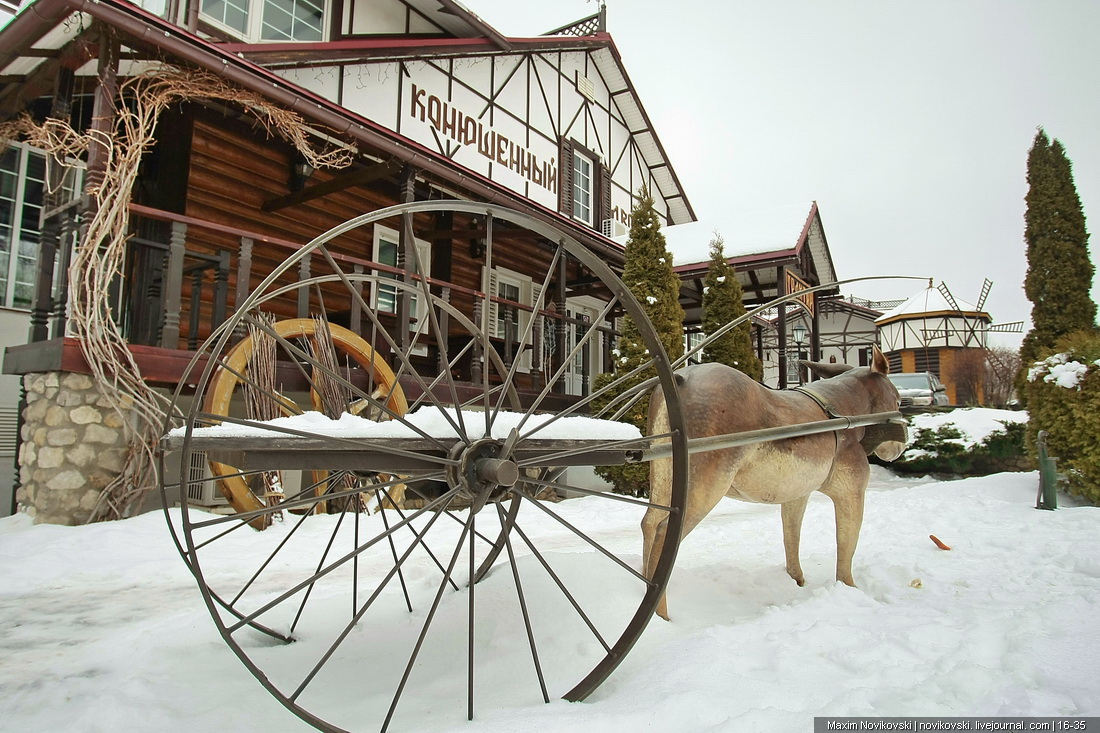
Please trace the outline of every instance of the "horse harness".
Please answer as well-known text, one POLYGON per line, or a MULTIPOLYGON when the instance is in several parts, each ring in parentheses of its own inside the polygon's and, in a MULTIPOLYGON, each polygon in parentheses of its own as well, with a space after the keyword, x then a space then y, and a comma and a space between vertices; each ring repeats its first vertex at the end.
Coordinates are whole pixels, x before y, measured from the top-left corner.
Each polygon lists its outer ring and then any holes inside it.
MULTIPOLYGON (((860 443, 868 456, 882 443, 889 441, 907 443, 907 431, 904 425, 892 422, 865 426, 864 436, 860 443)), ((798 386, 790 390, 801 393, 808 397, 821 408, 828 418, 833 419, 849 417, 837 413, 827 399, 817 392, 806 386, 798 386)), ((835 430, 833 434, 839 451, 839 430, 835 430)))

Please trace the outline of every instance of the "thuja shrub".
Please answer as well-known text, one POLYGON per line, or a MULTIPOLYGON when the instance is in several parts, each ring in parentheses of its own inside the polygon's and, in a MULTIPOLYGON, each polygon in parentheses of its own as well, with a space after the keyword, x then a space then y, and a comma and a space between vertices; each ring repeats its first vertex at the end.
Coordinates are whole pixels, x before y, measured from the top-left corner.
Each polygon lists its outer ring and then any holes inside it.
POLYGON ((1028 372, 1026 386, 1031 428, 1028 432, 1028 445, 1034 456, 1036 436, 1041 429, 1047 432, 1048 453, 1059 458, 1059 472, 1065 476, 1070 492, 1100 506, 1100 338, 1094 333, 1072 335, 1058 344, 1064 350, 1040 362, 1035 362, 1028 372))

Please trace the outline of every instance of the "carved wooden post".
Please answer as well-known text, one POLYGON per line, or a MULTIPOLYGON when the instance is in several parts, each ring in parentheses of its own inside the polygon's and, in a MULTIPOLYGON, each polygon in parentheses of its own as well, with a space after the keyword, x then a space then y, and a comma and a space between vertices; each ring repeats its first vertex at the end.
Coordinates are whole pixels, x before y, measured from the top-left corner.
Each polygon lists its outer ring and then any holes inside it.
MULTIPOLYGON (((39 239, 40 248, 35 284, 29 341, 45 341, 49 336, 49 319, 55 305, 53 283, 58 251, 64 235, 63 220, 71 215, 71 211, 59 209, 65 204, 63 183, 66 169, 64 160, 52 155, 47 159, 47 185, 43 196, 42 207, 43 220, 39 239)), ((62 66, 58 71, 55 83, 50 116, 60 120, 68 120, 71 116, 71 105, 74 89, 75 73, 70 69, 62 66)))
MULTIPOLYGON (((362 309, 361 302, 363 291, 363 282, 361 278, 354 276, 351 280, 353 290, 355 294, 352 298, 350 306, 349 321, 349 329, 355 333, 360 334, 362 319, 362 309)), ((361 265, 353 265, 353 271, 354 275, 359 276, 363 274, 365 268, 361 265)))
MULTIPOLYGON (((437 308, 437 316, 439 327, 439 338, 446 344, 449 333, 449 313, 442 307, 437 308)), ((438 368, 441 373, 450 369, 450 365, 444 361, 444 349, 440 348, 438 351, 438 368)), ((443 287, 441 293, 441 299, 443 303, 450 303, 451 291, 450 287, 443 287)), ((446 350, 449 354, 449 343, 446 350)))
MULTIPOLYGON (((253 239, 241 236, 238 257, 237 278, 234 307, 239 311, 251 291, 250 281, 252 262, 253 239)), ((242 318, 234 332, 234 340, 241 340, 247 335, 247 327, 242 318)))
MULTIPOLYGON (((305 318, 309 316, 309 288, 298 288, 297 318, 305 318)), ((309 279, 311 269, 310 256, 306 256, 300 261, 299 268, 299 282, 303 282, 309 279)))
POLYGON ((531 373, 534 389, 541 389, 542 385, 543 354, 544 338, 543 332, 544 326, 544 316, 537 310, 531 315, 535 319, 532 331, 532 364, 531 373))
POLYGON ((515 341, 513 325, 513 311, 511 307, 506 307, 504 315, 504 366, 510 369, 513 363, 515 347, 515 341))
POLYGON ((203 270, 197 267, 192 274, 192 285, 190 305, 189 328, 189 332, 187 342, 189 350, 196 350, 199 341, 198 334, 200 322, 200 313, 203 285, 203 270))
POLYGON ((215 273, 214 296, 212 319, 212 328, 216 328, 226 320, 228 295, 228 280, 230 269, 230 255, 229 251, 221 250, 219 254, 219 258, 215 273))
POLYGON ((171 222, 165 283, 163 320, 161 334, 161 347, 174 349, 178 348, 180 328, 183 271, 186 248, 186 237, 187 225, 180 222, 171 222))
MULTIPOLYGON (((582 368, 580 396, 587 396, 590 390, 592 363, 593 342, 590 340, 582 349, 582 368)), ((578 331, 581 328, 582 324, 577 324, 578 331)), ((592 324, 584 324, 586 326, 592 324)))
MULTIPOLYGON (((488 332, 481 329, 479 325, 478 331, 482 331, 480 339, 476 335, 473 353, 471 361, 471 381, 475 384, 481 383, 482 379, 483 339, 487 341, 489 336, 488 332)), ((484 300, 475 298, 473 317, 473 322, 476 324, 481 324, 484 310, 484 300)))
POLYGON ((74 235, 78 228, 76 214, 78 207, 74 204, 62 218, 59 242, 60 248, 58 254, 58 270, 64 274, 60 289, 54 301, 54 319, 52 333, 52 338, 59 338, 66 335, 69 289, 67 285, 68 273, 74 245, 74 235))
MULTIPOLYGON (((558 262, 557 285, 557 309, 558 319, 556 328, 555 357, 552 365, 555 370, 561 369, 564 364, 567 353, 567 334, 568 324, 566 320, 567 313, 566 304, 567 290, 566 286, 567 272, 567 264, 566 257, 562 256, 558 262)), ((553 386, 553 391, 557 393, 564 393, 566 384, 566 369, 562 369, 561 375, 553 386)))

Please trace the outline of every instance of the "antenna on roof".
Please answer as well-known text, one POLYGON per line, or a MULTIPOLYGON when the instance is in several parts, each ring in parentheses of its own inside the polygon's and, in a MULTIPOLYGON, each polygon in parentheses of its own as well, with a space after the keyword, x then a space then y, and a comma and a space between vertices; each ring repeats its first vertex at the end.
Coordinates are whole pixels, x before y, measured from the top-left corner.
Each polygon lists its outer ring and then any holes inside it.
POLYGON ((976 304, 976 308, 979 312, 982 310, 993 284, 987 277, 983 283, 982 289, 976 304))

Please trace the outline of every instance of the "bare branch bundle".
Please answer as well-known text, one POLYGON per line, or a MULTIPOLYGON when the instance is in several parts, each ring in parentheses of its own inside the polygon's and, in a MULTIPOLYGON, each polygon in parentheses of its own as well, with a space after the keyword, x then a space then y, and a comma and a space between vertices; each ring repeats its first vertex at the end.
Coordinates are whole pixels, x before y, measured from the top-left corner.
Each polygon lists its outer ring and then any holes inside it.
POLYGON ((296 113, 277 107, 260 96, 232 86, 210 73, 163 65, 122 82, 115 108, 115 129, 110 133, 75 131, 67 122, 52 119, 38 125, 27 116, 0 128, 0 138, 24 138, 56 160, 84 157, 94 145, 102 150, 106 162, 101 181, 90 181, 86 191, 94 201, 79 244, 74 250, 68 274, 71 313, 68 322, 69 335, 77 337, 86 360, 103 393, 120 414, 133 418, 124 420, 132 450, 126 468, 104 490, 88 521, 125 518, 155 485, 155 449, 166 418, 169 401, 146 384, 110 309, 111 283, 123 270, 129 226, 129 204, 143 154, 151 147, 159 115, 170 106, 185 100, 208 99, 239 105, 256 118, 268 131, 289 140, 313 167, 343 167, 351 162, 355 150, 328 144, 320 150, 313 145, 310 129, 296 113))

